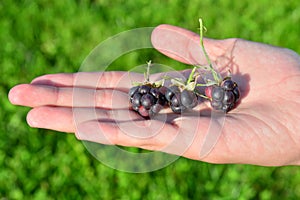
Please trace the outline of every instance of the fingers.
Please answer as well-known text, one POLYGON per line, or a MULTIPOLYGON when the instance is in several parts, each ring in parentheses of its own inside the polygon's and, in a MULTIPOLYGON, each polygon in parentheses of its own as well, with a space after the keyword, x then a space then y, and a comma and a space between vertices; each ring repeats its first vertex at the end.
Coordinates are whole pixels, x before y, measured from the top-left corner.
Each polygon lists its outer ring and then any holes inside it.
POLYGON ((109 72, 82 72, 70 74, 63 73, 59 74, 49 74, 35 78, 31 83, 33 84, 40 85, 64 86, 73 87, 96 88, 117 88, 115 87, 122 88, 130 88, 132 84, 132 81, 142 80, 143 76, 139 74, 115 71, 111 71, 109 72))
POLYGON ((63 132, 70 132, 75 133, 79 124, 89 121, 109 122, 124 121, 130 120, 134 122, 134 121, 141 120, 141 117, 136 113, 127 109, 121 110, 110 110, 87 108, 73 108, 59 107, 43 106, 41 107, 34 108, 27 114, 27 122, 31 127, 48 129, 63 132))
MULTIPOLYGON (((191 64, 208 64, 205 56, 200 45, 200 39, 199 35, 195 33, 179 27, 168 25, 161 25, 156 27, 152 33, 151 40, 154 47, 159 51, 172 58, 184 63, 191 64)), ((219 57, 227 53, 228 49, 232 46, 233 41, 229 39, 227 40, 216 40, 205 38, 203 40, 205 48, 209 56, 212 61, 216 60, 219 57)))
POLYGON ((183 139, 182 136, 187 137, 190 135, 184 134, 182 130, 173 124, 166 121, 154 120, 143 120, 137 113, 127 110, 114 110, 112 111, 99 109, 77 108, 76 109, 57 107, 51 107, 45 106, 32 109, 27 116, 27 122, 31 127, 48 129, 63 132, 75 132, 78 139, 105 144, 111 144, 140 147, 145 149, 166 151, 175 154, 181 154, 188 146, 187 139, 183 139))
POLYGON ((22 84, 15 87, 10 90, 9 97, 10 101, 14 104, 32 107, 35 107, 47 105, 57 106, 74 107, 103 107, 109 109, 118 108, 128 108, 128 96, 126 92, 118 91, 120 90, 106 89, 100 90, 84 88, 59 87, 43 85, 22 84))
POLYGON ((137 147, 150 150, 155 150, 199 160, 200 159, 209 162, 215 162, 220 163, 225 162, 224 159, 228 157, 226 146, 218 136, 213 132, 208 132, 211 123, 209 118, 203 118, 187 116, 179 117, 172 121, 166 118, 157 120, 143 120, 137 113, 127 109, 123 110, 109 110, 85 108, 78 108, 54 107, 44 106, 32 109, 27 116, 27 122, 31 127, 48 129, 56 131, 74 133, 78 139, 88 141, 104 144, 137 147), (208 140, 206 134, 210 135, 208 140))
POLYGON ((27 122, 31 127, 48 129, 63 132, 75 132, 76 128, 73 118, 72 110, 71 108, 51 107, 39 107, 33 109, 28 113, 27 118, 27 122))
POLYGON ((189 133, 184 131, 182 127, 174 126, 174 124, 161 121, 157 120, 144 120, 140 121, 133 122, 110 123, 98 121, 91 121, 84 123, 80 124, 77 130, 76 135, 78 139, 83 140, 95 142, 103 144, 126 146, 136 147, 145 149, 150 150, 160 151, 168 153, 177 155, 181 155, 185 154, 192 144, 196 134, 195 132, 189 133))
POLYGON ((77 138, 81 140, 85 140, 105 144, 136 147, 151 150, 160 151, 181 156, 183 156, 194 159, 200 159, 200 152, 205 133, 208 128, 207 120, 200 120, 199 118, 183 117, 171 122, 158 120, 126 121, 118 123, 98 121, 90 121, 79 124, 76 134, 77 138))
MULTIPOLYGON (((27 122, 31 127, 48 129, 63 132, 75 132, 78 139, 83 140, 106 144, 138 147, 151 150, 157 150, 173 154, 180 155, 186 154, 189 149, 198 152, 201 145, 198 134, 198 130, 196 124, 199 122, 189 118, 181 118, 174 121, 170 121, 167 118, 158 120, 144 120, 135 112, 127 110, 110 110, 83 108, 76 108, 54 107, 44 106, 42 107, 34 108, 27 114, 27 122), (193 144, 193 148, 189 147, 193 144)), ((195 154, 192 156, 196 157, 199 155, 195 154)), ((205 127, 201 125, 204 131, 205 127)), ((191 155, 186 156, 191 157, 191 155)))

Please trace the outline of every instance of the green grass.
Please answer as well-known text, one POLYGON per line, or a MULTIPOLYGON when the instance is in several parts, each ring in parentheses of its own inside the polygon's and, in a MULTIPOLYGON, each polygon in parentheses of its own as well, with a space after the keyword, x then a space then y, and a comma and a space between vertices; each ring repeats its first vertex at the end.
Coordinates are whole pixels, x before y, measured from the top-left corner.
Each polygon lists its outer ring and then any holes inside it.
MULTIPOLYGON (((299 167, 261 167, 245 165, 217 165, 199 162, 181 158, 169 166, 160 170, 143 174, 133 174, 117 171, 102 164, 90 155, 81 142, 72 135, 47 130, 33 129, 26 124, 26 114, 29 109, 10 105, 7 99, 7 94, 10 88, 19 83, 28 83, 35 77, 43 74, 78 71, 83 60, 95 46, 109 37, 126 30, 141 27, 151 27, 165 23, 176 25, 197 32, 198 18, 202 17, 208 29, 206 36, 214 38, 237 37, 289 48, 299 53, 300 17, 300 5, 298 0, 263 0, 255 2, 249 0, 239 1, 226 0, 158 1, 112 1, 108 0, 48 1, 18 1, 8 0, 0 2, 0 106, 0 199, 300 199, 300 178, 299 167)), ((180 69, 187 67, 168 58, 152 50, 145 50, 139 54, 134 52, 114 63, 114 69, 127 70, 132 66, 143 64, 150 59, 180 69)))

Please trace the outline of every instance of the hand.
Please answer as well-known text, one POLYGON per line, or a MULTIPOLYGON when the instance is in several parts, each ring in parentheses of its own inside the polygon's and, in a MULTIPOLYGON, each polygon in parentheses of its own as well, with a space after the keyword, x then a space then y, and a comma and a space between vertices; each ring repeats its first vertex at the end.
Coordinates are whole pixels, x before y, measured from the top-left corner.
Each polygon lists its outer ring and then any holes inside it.
MULTIPOLYGON (((78 139, 107 144, 113 144, 138 147, 151 150, 161 151, 211 163, 242 163, 273 166, 284 165, 300 165, 300 130, 299 119, 300 103, 299 99, 300 89, 300 57, 295 53, 289 50, 258 43, 237 39, 216 40, 205 38, 204 43, 206 49, 217 70, 224 74, 230 69, 232 75, 232 79, 238 83, 242 96, 240 105, 224 117, 224 123, 220 125, 208 110, 209 106, 203 102, 193 112, 183 115, 171 114, 167 108, 157 119, 145 120, 137 114, 129 109, 127 92, 131 86, 131 79, 142 80, 143 76, 139 74, 131 74, 129 78, 127 72, 103 72, 47 75, 36 78, 31 84, 18 85, 11 90, 9 94, 10 101, 14 104, 32 107, 27 117, 28 124, 33 127, 50 129, 65 132, 74 132, 78 139), (202 153, 208 142, 209 148, 202 153)), ((173 59, 190 64, 207 64, 199 43, 199 35, 181 28, 168 25, 161 25, 154 30, 152 36, 152 42, 155 48, 173 59)), ((154 80, 162 74, 153 74, 154 80)), ((184 70, 181 74, 186 75, 184 70)))

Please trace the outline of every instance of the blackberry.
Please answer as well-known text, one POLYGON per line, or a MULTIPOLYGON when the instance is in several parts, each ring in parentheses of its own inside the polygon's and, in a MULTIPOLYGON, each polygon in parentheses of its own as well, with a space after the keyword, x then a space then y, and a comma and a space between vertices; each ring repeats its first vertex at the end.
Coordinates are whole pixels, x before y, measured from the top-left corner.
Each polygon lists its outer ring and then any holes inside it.
POLYGON ((238 86, 236 82, 232 81, 230 77, 228 77, 224 79, 220 85, 215 85, 206 89, 206 94, 211 100, 211 105, 214 109, 219 110, 226 112, 227 112, 234 108, 240 97, 240 92, 238 86), (208 96, 209 93, 212 96, 208 96))
POLYGON ((228 69, 228 76, 224 78, 215 70, 209 57, 204 46, 203 39, 203 32, 204 28, 203 24, 202 19, 199 19, 200 29, 200 44, 207 61, 208 65, 206 66, 195 66, 194 69, 201 68, 207 72, 210 72, 211 77, 203 77, 204 83, 200 83, 196 86, 205 86, 205 95, 197 93, 199 96, 209 100, 213 109, 222 111, 226 113, 233 109, 236 105, 240 98, 240 90, 239 92, 238 84, 231 79, 231 73, 228 69))
POLYGON ((149 70, 151 65, 151 61, 150 61, 148 62, 147 63, 147 71, 145 74, 145 81, 142 83, 135 83, 138 85, 129 89, 128 96, 129 94, 129 100, 131 104, 132 109, 139 113, 142 116, 146 118, 150 116, 152 116, 156 114, 165 106, 166 102, 165 95, 166 89, 163 85, 163 80, 158 81, 152 84, 149 80, 149 70))
POLYGON ((130 102, 132 106, 132 109, 138 112, 141 116, 145 117, 149 117, 150 115, 154 115, 158 113, 164 106, 166 103, 165 97, 163 93, 162 86, 158 87, 152 84, 147 84, 143 85, 137 86, 131 88, 128 93, 129 94, 130 102))

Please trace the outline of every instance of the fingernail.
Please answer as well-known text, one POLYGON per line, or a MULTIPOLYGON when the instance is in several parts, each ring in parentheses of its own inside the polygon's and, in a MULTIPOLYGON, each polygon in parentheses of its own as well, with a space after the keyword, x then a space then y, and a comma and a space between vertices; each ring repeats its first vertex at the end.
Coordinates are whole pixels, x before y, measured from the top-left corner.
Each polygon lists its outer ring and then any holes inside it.
POLYGON ((34 110, 30 110, 28 114, 27 115, 26 119, 29 126, 32 127, 38 127, 38 122, 36 121, 37 117, 36 119, 34 112, 35 114, 34 110))
POLYGON ((19 101, 19 95, 18 91, 15 87, 13 88, 9 91, 8 96, 9 101, 13 104, 17 104, 19 101))

